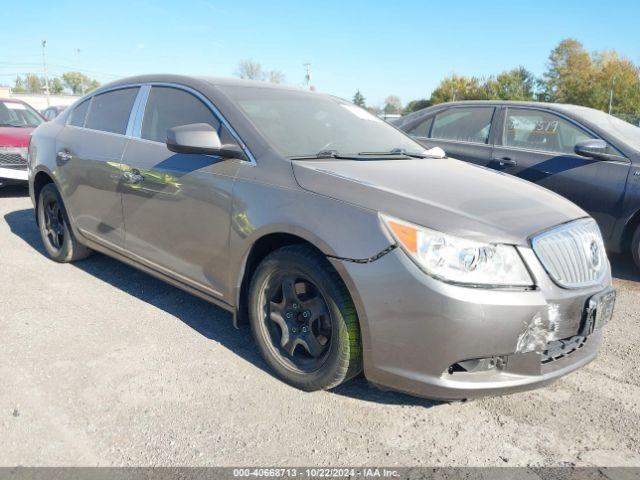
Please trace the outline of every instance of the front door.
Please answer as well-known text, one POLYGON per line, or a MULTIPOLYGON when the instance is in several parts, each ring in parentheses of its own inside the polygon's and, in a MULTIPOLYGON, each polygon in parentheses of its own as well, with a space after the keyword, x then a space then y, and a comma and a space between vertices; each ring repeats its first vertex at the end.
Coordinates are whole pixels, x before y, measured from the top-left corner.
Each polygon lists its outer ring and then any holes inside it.
POLYGON ((161 272, 178 278, 190 286, 222 299, 227 299, 228 245, 233 183, 241 161, 206 155, 178 154, 168 150, 165 143, 167 129, 181 125, 197 123, 208 123, 218 130, 222 143, 230 143, 235 141, 210 109, 192 93, 175 87, 153 86, 150 90, 140 129, 140 138, 131 140, 126 149, 122 163, 125 180, 123 184, 123 205, 126 229, 126 249, 136 259, 161 272))
MULTIPOLYGON (((574 153, 575 143, 596 137, 585 129, 568 119, 547 111, 531 108, 507 108, 504 117, 501 140, 494 148, 492 167, 498 170, 515 175, 554 191, 575 203, 593 216, 598 223, 605 239, 609 238, 616 220, 621 210, 629 167, 629 163, 622 155, 616 160, 602 161, 585 158, 574 153)), ((610 147, 613 154, 617 152, 610 147)))

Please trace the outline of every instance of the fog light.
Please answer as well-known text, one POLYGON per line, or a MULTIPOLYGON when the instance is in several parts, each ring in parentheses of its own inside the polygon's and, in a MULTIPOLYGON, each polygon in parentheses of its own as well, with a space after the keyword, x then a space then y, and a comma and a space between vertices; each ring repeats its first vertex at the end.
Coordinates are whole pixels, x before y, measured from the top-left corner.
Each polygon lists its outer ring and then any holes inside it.
POLYGON ((488 357, 486 358, 472 359, 458 362, 450 366, 448 370, 449 375, 458 372, 464 372, 471 373, 494 370, 503 368, 506 363, 506 357, 488 357))

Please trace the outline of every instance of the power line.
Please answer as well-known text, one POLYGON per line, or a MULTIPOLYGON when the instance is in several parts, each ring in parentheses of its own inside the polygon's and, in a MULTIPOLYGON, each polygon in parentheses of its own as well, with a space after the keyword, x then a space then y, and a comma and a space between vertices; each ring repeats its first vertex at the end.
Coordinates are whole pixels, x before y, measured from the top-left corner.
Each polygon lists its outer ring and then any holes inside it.
MULTIPOLYGON (((71 66, 54 63, 48 63, 47 66, 50 67, 55 67, 59 69, 64 69, 68 71, 77 71, 82 73, 86 73, 99 75, 107 77, 117 78, 121 78, 125 75, 121 75, 99 71, 83 69, 71 66)), ((13 67, 27 67, 32 66, 35 68, 42 64, 41 63, 33 62, 0 62, 0 69, 2 66, 13 67)))

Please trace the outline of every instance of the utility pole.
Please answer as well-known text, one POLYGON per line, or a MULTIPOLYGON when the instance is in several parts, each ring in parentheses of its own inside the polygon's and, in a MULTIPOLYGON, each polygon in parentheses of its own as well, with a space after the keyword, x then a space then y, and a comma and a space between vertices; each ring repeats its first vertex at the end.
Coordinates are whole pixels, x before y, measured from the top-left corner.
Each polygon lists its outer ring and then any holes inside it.
POLYGON ((613 98, 615 83, 616 78, 615 75, 612 79, 612 84, 610 92, 609 107, 609 112, 607 112, 611 115, 612 110, 613 98))
MULTIPOLYGON (((80 58, 81 49, 77 48, 76 51, 78 58, 78 65, 81 65, 80 58)), ((84 83, 80 82, 81 95, 84 95, 84 83)))
POLYGON ((45 93, 47 102, 47 106, 50 106, 50 93, 48 77, 46 59, 46 40, 42 40, 42 50, 43 70, 45 82, 45 93))
POLYGON ((311 89, 311 64, 306 62, 303 66, 306 68, 305 81, 306 88, 309 90, 311 89))

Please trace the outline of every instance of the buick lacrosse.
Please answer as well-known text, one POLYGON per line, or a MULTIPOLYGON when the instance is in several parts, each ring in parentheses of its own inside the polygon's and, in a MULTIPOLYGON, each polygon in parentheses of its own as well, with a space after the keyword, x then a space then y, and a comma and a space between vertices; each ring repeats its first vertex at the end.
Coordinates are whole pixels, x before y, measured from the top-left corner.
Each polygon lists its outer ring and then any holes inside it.
POLYGON ((30 191, 46 252, 54 261, 70 263, 98 250, 231 311, 236 325, 249 322, 259 352, 278 377, 303 390, 330 389, 362 372, 373 385, 444 400, 516 391, 543 385, 590 362, 598 353, 604 324, 611 318, 615 297, 599 227, 584 211, 556 194, 528 182, 444 156, 440 150, 426 150, 402 132, 352 104, 327 95, 263 83, 215 78, 152 75, 124 79, 95 90, 33 133, 28 152, 30 191))

